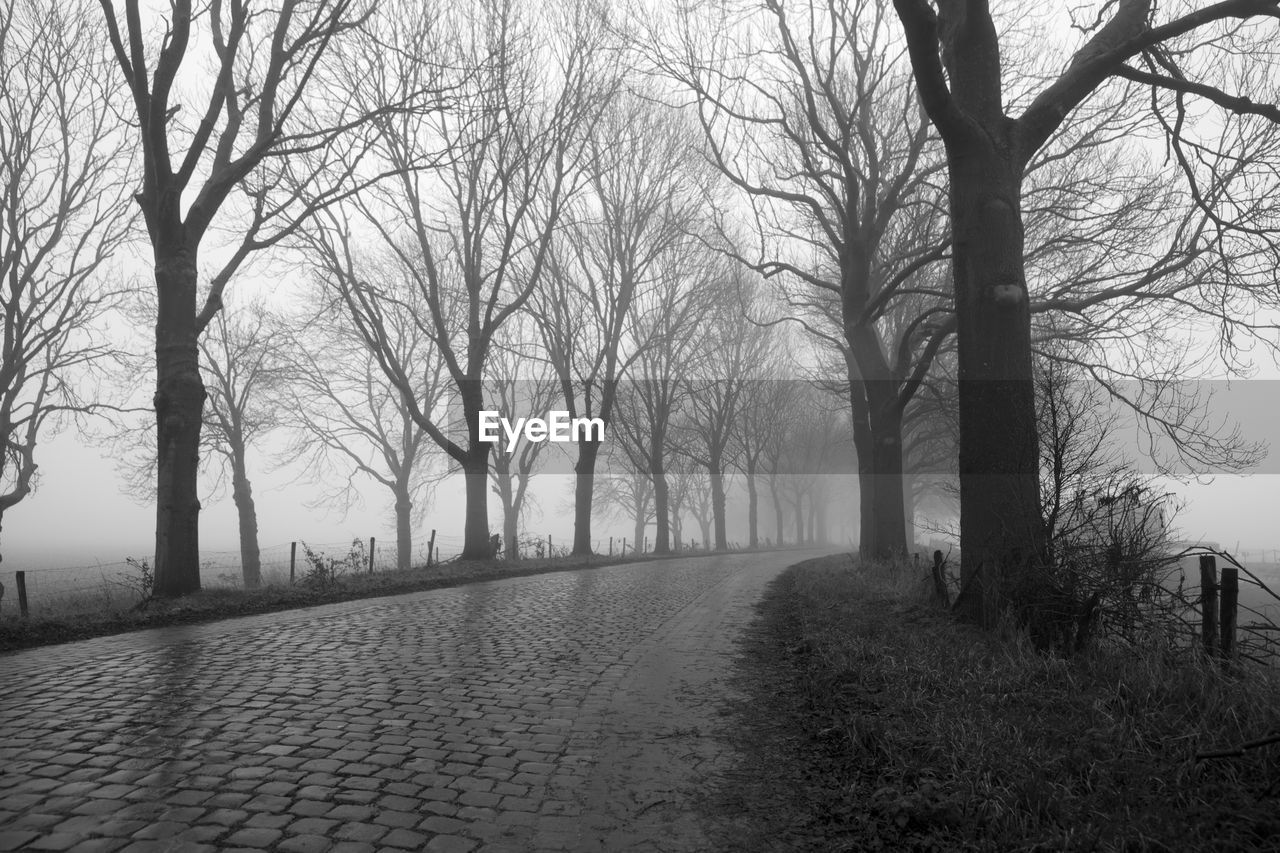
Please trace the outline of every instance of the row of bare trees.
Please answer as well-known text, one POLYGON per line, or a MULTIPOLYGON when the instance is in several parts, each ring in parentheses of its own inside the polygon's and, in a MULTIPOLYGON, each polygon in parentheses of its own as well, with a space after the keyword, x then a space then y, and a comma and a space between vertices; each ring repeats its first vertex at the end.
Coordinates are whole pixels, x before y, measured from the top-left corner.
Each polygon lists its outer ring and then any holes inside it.
POLYGON ((1275 168, 1280 131, 1275 67, 1264 46, 1280 17, 1275 0, 1231 0, 1180 12, 1124 0, 1078 20, 1053 10, 994 11, 981 1, 759 0, 643 6, 565 0, 534 9, 505 0, 469 4, 286 0, 268 11, 249 2, 173 3, 164 21, 149 21, 137 0, 101 1, 100 16, 35 0, 10 0, 1 38, 29 49, 5 52, 13 145, 6 162, 4 458, 5 508, 29 491, 36 431, 46 419, 94 405, 67 380, 111 353, 89 331, 112 297, 97 274, 134 227, 125 192, 132 187, 154 260, 156 591, 167 596, 197 589, 201 439, 224 455, 242 529, 247 582, 257 575, 247 446, 288 415, 295 457, 322 471, 364 471, 393 494, 401 545, 432 472, 427 450, 447 456, 466 481, 465 558, 490 553, 489 493, 499 494, 509 549, 541 448, 495 454, 479 437, 479 411, 557 406, 606 422, 611 440, 576 446, 574 552, 588 553, 601 454, 624 457, 642 479, 608 486, 655 522, 657 551, 673 548, 682 511, 705 506, 715 547, 727 546, 726 481, 738 471, 749 499, 749 540, 758 542, 758 485, 787 470, 786 455, 812 455, 811 420, 795 410, 829 411, 806 391, 756 392, 811 371, 837 377, 858 468, 861 552, 869 558, 903 554, 911 542, 913 505, 958 471, 964 611, 988 624, 1010 603, 1005 578, 1039 571, 1051 558, 1042 503, 1033 355, 1072 365, 1132 408, 1184 465, 1246 465, 1255 450, 1211 428, 1173 380, 1208 367, 1187 334, 1211 329, 1228 364, 1252 340, 1274 348, 1275 168), (230 315, 223 293, 251 259, 268 255, 304 273, 281 288, 284 321, 272 325, 246 301, 230 315), (705 472, 707 490, 672 487, 692 470, 705 472), (815 354, 799 357, 789 326, 802 329, 815 354))

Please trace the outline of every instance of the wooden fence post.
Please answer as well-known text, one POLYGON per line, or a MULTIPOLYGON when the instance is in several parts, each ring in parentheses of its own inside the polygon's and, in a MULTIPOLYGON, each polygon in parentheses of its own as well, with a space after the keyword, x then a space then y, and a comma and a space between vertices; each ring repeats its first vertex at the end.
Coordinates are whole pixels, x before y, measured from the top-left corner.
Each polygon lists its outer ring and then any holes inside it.
POLYGON ((627 544, 627 540, 624 536, 621 543, 621 556, 625 557, 626 548, 627 544))
POLYGON ((613 556, 613 537, 611 536, 609 540, 609 556, 613 556))
POLYGON ((21 617, 25 619, 29 617, 29 608, 25 578, 25 571, 16 571, 16 584, 18 592, 19 605, 21 617))
POLYGON ((1202 640, 1205 652, 1210 655, 1215 655, 1218 636, 1218 593, 1216 563, 1215 557, 1211 555, 1201 555, 1200 560, 1202 615, 1202 640))
POLYGON ((297 541, 291 542, 290 561, 290 583, 293 584, 295 580, 295 567, 296 563, 297 541))
POLYGON ((552 558, 552 535, 548 533, 547 540, 547 558, 550 559, 552 558))
POLYGON ((371 575, 374 571, 375 543, 375 537, 371 536, 369 541, 368 570, 371 575))
POLYGON ((1223 567, 1220 588, 1220 642, 1219 651, 1222 658, 1231 659, 1234 654, 1238 598, 1238 569, 1233 567, 1223 567))
POLYGON ((427 568, 431 567, 433 563, 434 545, 436 534, 436 529, 432 529, 428 545, 427 564, 427 568))

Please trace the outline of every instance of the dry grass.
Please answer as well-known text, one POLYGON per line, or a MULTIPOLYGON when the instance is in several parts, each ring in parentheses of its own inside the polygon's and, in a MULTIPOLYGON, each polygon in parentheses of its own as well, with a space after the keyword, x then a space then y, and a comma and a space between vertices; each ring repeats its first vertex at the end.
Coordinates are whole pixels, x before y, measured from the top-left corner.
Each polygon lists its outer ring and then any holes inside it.
POLYGON ((1280 672, 1255 668, 1233 671, 1152 648, 1141 652, 1099 649, 1069 661, 1036 654, 1020 636, 988 637, 923 603, 924 585, 902 567, 855 567, 848 556, 811 561, 789 571, 772 590, 748 652, 747 687, 753 698, 742 708, 744 748, 756 754, 732 779, 726 806, 757 815, 731 847, 747 850, 1280 850, 1280 743, 1250 751, 1237 759, 1197 760, 1196 753, 1230 747, 1280 730, 1280 672))
POLYGON ((469 561, 453 560, 427 568, 419 567, 404 571, 381 571, 373 574, 350 572, 338 576, 335 582, 323 584, 288 583, 287 577, 266 579, 269 583, 256 591, 230 587, 209 587, 196 594, 169 600, 155 599, 140 607, 138 589, 129 590, 116 582, 104 581, 100 589, 43 602, 28 620, 13 616, 0 617, 0 651, 41 646, 173 624, 214 621, 237 616, 279 611, 365 598, 401 594, 495 579, 589 568, 658 559, 703 556, 716 552, 686 551, 666 557, 642 556, 529 559, 513 562, 502 560, 469 561))

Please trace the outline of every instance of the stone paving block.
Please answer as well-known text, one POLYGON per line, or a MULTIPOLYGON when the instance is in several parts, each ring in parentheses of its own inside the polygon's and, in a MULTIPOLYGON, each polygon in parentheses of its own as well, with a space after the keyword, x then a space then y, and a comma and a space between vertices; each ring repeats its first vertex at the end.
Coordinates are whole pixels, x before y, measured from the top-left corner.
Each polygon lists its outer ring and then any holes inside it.
POLYGON ((467 853, 477 848, 477 842, 461 836, 451 835, 441 835, 433 838, 423 849, 429 853, 467 853))
POLYGON ((278 844, 276 849, 285 853, 323 853, 333 846, 332 842, 323 836, 315 835, 298 835, 285 839, 278 844))
POLYGON ((263 849, 317 851, 329 849, 530 850, 571 843, 580 833, 554 820, 578 821, 616 712, 614 702, 636 663, 678 639, 697 649, 708 645, 698 619, 728 611, 728 590, 750 589, 732 605, 739 617, 787 557, 745 555, 546 575, 183 628, 179 647, 164 630, 101 639, 44 657, 44 650, 0 656, 0 680, 18 687, 0 696, 0 730, 24 733, 0 743, 0 813, 10 847, 67 849, 71 839, 134 850, 263 849), (738 587, 745 565, 754 575, 738 587))
POLYGON ((34 840, 38 838, 40 834, 30 830, 0 829, 0 851, 17 851, 28 845, 34 840))
POLYGON ((111 853, 130 843, 127 839, 102 837, 85 839, 69 849, 68 853, 111 853))
POLYGON ((283 833, 277 829, 258 827, 246 827, 233 832, 223 840, 226 845, 255 848, 266 848, 282 837, 283 833))

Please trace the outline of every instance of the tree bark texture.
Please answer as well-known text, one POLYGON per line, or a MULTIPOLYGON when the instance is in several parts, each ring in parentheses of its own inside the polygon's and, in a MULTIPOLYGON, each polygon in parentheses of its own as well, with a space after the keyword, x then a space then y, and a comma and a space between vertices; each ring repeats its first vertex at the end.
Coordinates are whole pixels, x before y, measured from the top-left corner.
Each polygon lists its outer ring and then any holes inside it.
POLYGON ((599 441, 581 441, 578 445, 578 460, 575 466, 575 506, 574 539, 572 556, 588 556, 593 554, 591 519, 593 503, 595 467, 600 447, 599 441))
POLYGON ((954 234, 953 277, 958 319, 957 338, 960 389, 959 416, 959 467, 961 498, 961 593, 956 610, 987 628, 995 625, 1013 587, 1030 583, 1045 546, 1039 502, 1039 465, 1030 338, 1030 315, 1024 269, 1020 191, 1022 166, 1013 142, 975 133, 964 142, 953 141, 947 145, 951 185, 951 216, 954 234))
POLYGON ((233 465, 233 500, 237 509, 243 584, 246 589, 258 589, 262 584, 260 554, 256 508, 250 482, 247 476, 245 462, 242 451, 237 453, 233 465))
POLYGON ((155 562, 155 595, 174 598, 200 590, 198 469, 203 407, 207 394, 200 374, 196 324, 197 270, 195 249, 181 247, 171 250, 156 249, 155 272, 158 296, 156 331, 157 386, 153 400, 157 425, 157 516, 155 562))

